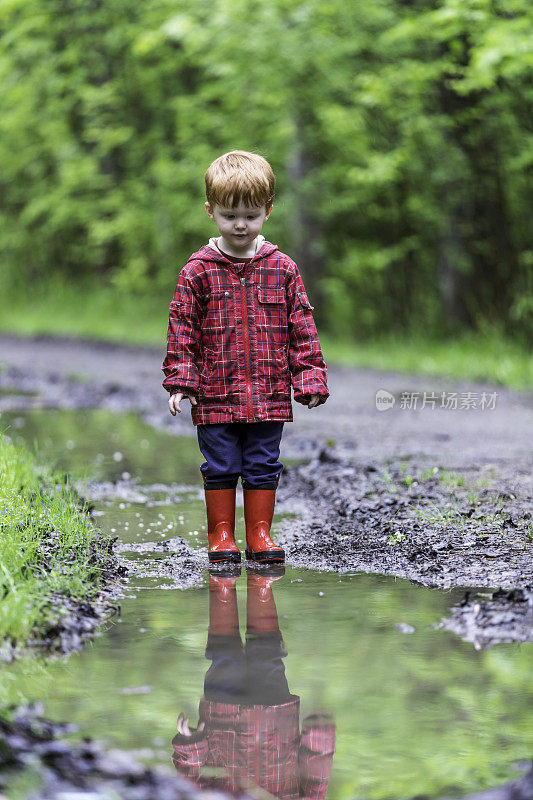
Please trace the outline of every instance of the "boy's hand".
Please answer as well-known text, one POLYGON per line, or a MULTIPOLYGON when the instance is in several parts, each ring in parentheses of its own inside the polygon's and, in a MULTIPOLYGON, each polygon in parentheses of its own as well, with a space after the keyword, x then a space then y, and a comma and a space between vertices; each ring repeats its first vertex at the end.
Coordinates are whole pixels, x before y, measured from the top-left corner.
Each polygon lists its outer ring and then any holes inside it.
POLYGON ((192 728, 192 730, 189 725, 189 719, 184 717, 186 716, 182 713, 180 713, 177 719, 177 729, 179 734, 185 737, 192 737, 195 733, 199 734, 202 733, 205 727, 205 721, 200 721, 196 729, 192 728))
POLYGON ((315 406, 320 404, 320 394, 306 395, 305 394, 298 397, 296 401, 303 405, 305 405, 310 409, 315 407, 315 406))
POLYGON ((194 395, 180 392, 178 392, 170 396, 168 401, 170 413, 174 416, 176 415, 176 412, 181 413, 180 402, 184 397, 188 398, 193 406, 197 406, 197 401, 194 395))

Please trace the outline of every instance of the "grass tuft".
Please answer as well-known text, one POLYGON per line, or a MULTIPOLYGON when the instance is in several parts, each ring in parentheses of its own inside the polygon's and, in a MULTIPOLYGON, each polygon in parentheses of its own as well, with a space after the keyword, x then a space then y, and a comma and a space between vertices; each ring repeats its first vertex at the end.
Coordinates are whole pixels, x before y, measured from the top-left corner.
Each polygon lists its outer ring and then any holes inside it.
POLYGON ((101 582, 101 565, 105 560, 109 544, 101 536, 70 486, 65 474, 39 463, 31 453, 23 447, 12 444, 4 434, 0 432, 0 642, 7 640, 13 645, 24 645, 30 635, 35 636, 40 629, 49 628, 61 614, 61 598, 84 599, 94 596, 101 582))

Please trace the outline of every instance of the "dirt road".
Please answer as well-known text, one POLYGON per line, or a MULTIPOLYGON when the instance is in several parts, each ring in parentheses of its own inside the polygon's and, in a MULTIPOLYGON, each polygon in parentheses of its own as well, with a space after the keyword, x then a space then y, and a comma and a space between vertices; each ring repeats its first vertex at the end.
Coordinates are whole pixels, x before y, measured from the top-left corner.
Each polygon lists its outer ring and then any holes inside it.
MULTIPOLYGON (((330 365, 327 375, 331 396, 326 404, 311 410, 294 403, 294 423, 285 425, 283 452, 288 456, 306 456, 332 438, 339 455, 364 459, 426 458, 451 467, 484 463, 530 465, 533 447, 533 393, 519 393, 497 386, 330 365), (383 389, 395 398, 394 407, 379 412, 376 407, 376 393, 383 389), (442 402, 454 405, 455 392, 458 408, 442 408, 442 402), (408 405, 416 403, 417 408, 402 407, 402 392, 408 405), (490 407, 481 409, 483 392, 490 407)), ((187 401, 181 417, 171 418, 167 406, 167 393, 161 388, 163 349, 122 347, 113 344, 63 338, 20 338, 3 335, 0 339, 0 363, 4 368, 1 385, 37 390, 44 405, 67 407, 101 406, 118 410, 137 410, 152 424, 179 434, 194 434, 187 401)))
MULTIPOLYGON (((294 403, 294 423, 285 425, 281 459, 307 459, 308 463, 289 468, 280 481, 278 510, 300 511, 299 518, 282 523, 280 536, 292 564, 336 571, 360 570, 394 575, 441 589, 457 586, 499 590, 490 601, 470 596, 453 613, 448 625, 481 648, 502 640, 524 641, 533 639, 533 529, 531 500, 533 495, 533 393, 519 393, 497 386, 330 365, 328 375, 331 398, 313 411, 294 403), (377 409, 376 393, 385 398, 387 410, 377 409)), ((0 409, 41 407, 82 408, 102 407, 118 411, 138 411, 149 424, 177 435, 195 435, 187 400, 182 415, 173 419, 168 412, 167 393, 161 388, 163 350, 68 339, 0 337, 0 409)))

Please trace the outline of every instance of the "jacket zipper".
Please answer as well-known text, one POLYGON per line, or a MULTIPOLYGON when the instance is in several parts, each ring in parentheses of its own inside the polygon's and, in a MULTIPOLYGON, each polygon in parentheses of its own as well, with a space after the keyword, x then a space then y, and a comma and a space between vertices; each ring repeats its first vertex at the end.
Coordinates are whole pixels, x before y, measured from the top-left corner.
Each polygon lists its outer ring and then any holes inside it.
POLYGON ((247 410, 248 422, 253 422, 253 406, 251 376, 250 361, 249 337, 248 320, 246 295, 246 264, 243 275, 240 279, 241 287, 241 309, 243 322, 244 344, 245 375, 246 383, 246 388, 247 410))
POLYGON ((261 787, 261 750, 260 727, 261 718, 259 709, 254 709, 255 747, 255 782, 257 787, 261 787))

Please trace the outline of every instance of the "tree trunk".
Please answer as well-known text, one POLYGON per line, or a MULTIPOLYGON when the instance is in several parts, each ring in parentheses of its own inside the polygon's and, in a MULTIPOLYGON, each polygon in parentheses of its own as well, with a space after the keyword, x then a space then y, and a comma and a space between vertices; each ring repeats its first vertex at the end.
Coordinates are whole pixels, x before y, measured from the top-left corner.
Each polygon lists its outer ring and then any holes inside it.
POLYGON ((306 285, 311 291, 314 301, 321 306, 323 298, 318 281, 324 275, 326 266, 326 252, 323 229, 319 213, 314 212, 317 206, 317 182, 309 180, 319 165, 316 149, 312 144, 312 136, 318 126, 308 108, 296 110, 294 123, 295 133, 293 150, 289 157, 287 168, 290 184, 290 194, 292 199, 290 236, 292 244, 291 254, 301 271, 306 285))

